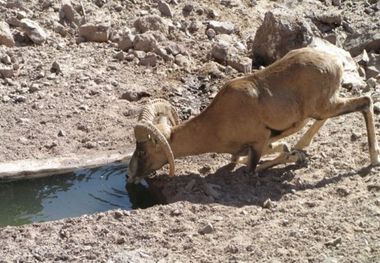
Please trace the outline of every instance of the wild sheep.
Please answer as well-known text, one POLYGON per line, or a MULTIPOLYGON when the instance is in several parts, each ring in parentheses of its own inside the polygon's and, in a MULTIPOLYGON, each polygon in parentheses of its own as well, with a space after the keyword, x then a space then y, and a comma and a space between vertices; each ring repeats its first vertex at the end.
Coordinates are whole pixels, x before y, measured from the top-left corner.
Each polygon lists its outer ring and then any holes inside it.
POLYGON ((243 77, 234 79, 226 83, 208 107, 196 117, 181 123, 175 110, 168 102, 159 99, 144 107, 134 130, 136 141, 136 148, 130 161, 128 170, 129 182, 137 182, 169 162, 170 167, 169 176, 174 176, 174 158, 211 152, 232 154, 232 162, 245 162, 251 171, 259 171, 278 164, 298 160, 297 152, 289 152, 284 145, 275 142, 298 131, 306 124, 309 119, 317 120, 296 144, 293 149, 299 150, 309 145, 313 137, 328 119, 336 116, 359 111, 363 113, 366 124, 371 164, 376 165, 380 164, 379 149, 375 132, 372 101, 370 97, 365 96, 357 98, 343 98, 339 97, 342 75, 342 65, 329 54, 310 48, 302 48, 290 52, 281 59, 264 69, 243 77), (277 158, 264 162, 257 167, 261 156, 272 152, 281 152, 277 158), (248 157, 239 157, 243 154, 248 154, 248 157))

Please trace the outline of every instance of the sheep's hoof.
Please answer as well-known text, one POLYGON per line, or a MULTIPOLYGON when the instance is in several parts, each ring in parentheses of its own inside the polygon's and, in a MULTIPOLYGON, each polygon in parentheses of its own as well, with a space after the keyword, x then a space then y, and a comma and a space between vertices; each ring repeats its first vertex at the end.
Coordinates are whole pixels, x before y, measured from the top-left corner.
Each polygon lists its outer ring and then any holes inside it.
POLYGON ((293 162, 297 165, 303 166, 307 165, 308 160, 306 152, 301 150, 294 150, 290 153, 289 158, 289 162, 293 162))

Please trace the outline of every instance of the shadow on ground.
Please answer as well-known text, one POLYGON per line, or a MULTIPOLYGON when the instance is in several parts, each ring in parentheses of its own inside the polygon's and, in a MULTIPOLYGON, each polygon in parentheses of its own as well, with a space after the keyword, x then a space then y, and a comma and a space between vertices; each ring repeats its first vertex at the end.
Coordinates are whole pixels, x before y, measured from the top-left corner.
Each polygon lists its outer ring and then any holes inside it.
POLYGON ((298 165, 289 165, 283 168, 272 168, 262 173, 258 176, 247 173, 245 167, 241 167, 232 172, 229 164, 222 167, 215 172, 211 173, 204 177, 194 173, 186 173, 173 178, 162 176, 148 181, 151 190, 158 199, 163 203, 171 203, 179 201, 186 201, 203 204, 210 203, 217 203, 225 205, 240 207, 248 205, 263 206, 264 202, 269 199, 273 201, 277 201, 287 194, 310 189, 314 189, 324 187, 331 184, 335 184, 345 178, 357 175, 364 176, 371 172, 371 167, 363 168, 357 171, 353 171, 339 174, 329 178, 325 178, 313 184, 297 183, 294 171, 302 167, 298 165))

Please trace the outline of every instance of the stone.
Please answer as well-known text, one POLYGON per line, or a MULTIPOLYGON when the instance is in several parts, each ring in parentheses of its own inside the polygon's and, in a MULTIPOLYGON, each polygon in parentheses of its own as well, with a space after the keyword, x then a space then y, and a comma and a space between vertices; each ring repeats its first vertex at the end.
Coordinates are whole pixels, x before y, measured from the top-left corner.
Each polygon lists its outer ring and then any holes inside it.
POLYGON ((365 49, 364 49, 362 53, 354 58, 354 59, 359 65, 363 66, 367 66, 367 65, 369 62, 369 58, 368 54, 365 49))
POLYGON ((274 207, 274 204, 272 200, 268 198, 268 199, 265 200, 263 204, 263 208, 265 208, 269 209, 274 207))
POLYGON ((373 108, 374 106, 374 111, 377 115, 378 114, 380 113, 380 102, 376 102, 375 104, 374 102, 373 108))
POLYGON ((87 41, 94 42, 107 42, 110 36, 110 25, 108 24, 97 24, 97 25, 90 23, 86 23, 88 24, 81 25, 79 28, 79 36, 83 38, 87 41))
POLYGON ((146 66, 149 67, 155 67, 157 63, 158 59, 158 57, 155 53, 149 52, 148 52, 145 57, 140 59, 139 64, 140 65, 146 66))
POLYGON ((129 90, 122 94, 121 99, 127 100, 131 102, 140 100, 141 99, 144 97, 149 97, 150 95, 150 94, 144 91, 129 90))
POLYGON ((366 71, 366 77, 369 78, 373 77, 376 78, 380 73, 380 54, 370 53, 369 56, 369 60, 367 64, 366 71))
POLYGON ((355 57, 362 53, 364 49, 368 52, 374 51, 372 52, 380 53, 380 31, 376 30, 371 32, 352 34, 347 37, 343 44, 344 49, 349 51, 352 56, 355 57))
POLYGON ((5 55, 0 58, 1 63, 5 64, 6 65, 11 65, 12 63, 12 61, 10 57, 11 56, 5 55))
POLYGON ((214 31, 220 34, 233 34, 235 31, 235 25, 231 22, 221 22, 213 20, 211 22, 210 20, 208 24, 209 28, 216 30, 214 31))
POLYGON ((157 260, 151 256, 151 255, 140 249, 136 249, 134 250, 126 250, 115 254, 110 256, 107 262, 108 263, 120 263, 124 262, 137 263, 153 263, 157 262, 157 260))
POLYGON ((0 63, 0 77, 5 78, 10 78, 14 76, 15 74, 15 69, 14 71, 13 67, 7 66, 2 66, 0 63))
POLYGON ((201 227, 198 231, 198 233, 203 234, 201 235, 209 234, 215 231, 215 230, 212 224, 211 223, 207 223, 205 226, 201 227))
POLYGON ((185 4, 182 10, 183 15, 185 16, 189 16, 194 9, 194 4, 192 3, 188 3, 186 4, 185 4))
POLYGON ((356 63, 349 53, 343 49, 339 48, 324 40, 319 38, 315 37, 311 43, 308 46, 328 53, 335 57, 342 63, 343 67, 343 71, 342 86, 348 89, 352 89, 359 90, 365 87, 366 85, 362 78, 360 76, 357 67, 356 63))
POLYGON ((317 20, 325 24, 332 25, 330 26, 336 27, 340 26, 342 23, 343 19, 341 14, 333 11, 334 12, 326 12, 321 14, 316 17, 317 20))
POLYGON ((139 33, 143 33, 149 31, 159 31, 163 33, 167 34, 169 30, 169 27, 165 20, 159 16, 155 15, 149 15, 142 17, 135 20, 134 25, 134 26, 139 33))
POLYGON ((368 86, 369 90, 375 90, 376 86, 377 86, 377 82, 376 78, 372 77, 368 79, 367 78, 366 84, 367 82, 367 88, 368 86))
POLYGON ((173 15, 172 11, 170 7, 167 3, 163 1, 159 1, 158 4, 158 9, 160 12, 162 16, 171 17, 173 17, 173 15))
POLYGON ((133 45, 135 50, 139 50, 147 52, 149 51, 153 51, 157 46, 157 42, 155 37, 149 32, 145 32, 147 33, 139 34, 134 38, 134 40, 133 45))
POLYGON ((20 21, 22 29, 29 39, 36 44, 41 44, 46 41, 47 38, 47 34, 43 28, 37 23, 36 22, 26 18, 25 18, 20 21))
POLYGON ((179 55, 175 56, 175 63, 180 66, 185 67, 191 66, 190 65, 190 60, 185 56, 181 54, 177 54, 179 55))
POLYGON ((254 63, 257 65, 267 65, 277 60, 282 57, 291 50, 304 47, 311 43, 314 35, 310 26, 302 17, 289 15, 285 14, 275 13, 268 11, 265 15, 263 23, 257 30, 252 46, 254 63))
POLYGON ((216 33, 214 29, 210 28, 209 27, 206 31, 206 35, 207 35, 209 39, 213 39, 216 35, 216 33))
POLYGON ((15 46, 15 42, 14 40, 8 24, 9 23, 3 22, 5 21, 0 21, 0 45, 4 45, 8 47, 13 47, 15 46))
POLYGON ((59 14, 61 21, 64 21, 70 24, 72 24, 79 25, 82 19, 78 12, 76 11, 72 5, 70 0, 62 0, 61 10, 60 8, 59 14))
POLYGON ((216 61, 220 63, 225 64, 229 58, 230 57, 236 56, 237 52, 237 49, 231 45, 226 41, 218 41, 218 42, 214 44, 211 50, 211 55, 216 61))
POLYGON ((245 57, 233 56, 235 57, 228 58, 227 63, 228 65, 232 67, 238 71, 243 73, 246 74, 251 73, 252 69, 252 59, 245 57))
POLYGON ((339 6, 337 7, 341 6, 341 0, 332 0, 332 5, 335 6, 339 6))
POLYGON ((117 52, 114 56, 115 58, 121 61, 125 59, 125 55, 123 51, 119 51, 121 52, 117 52))
POLYGON ((124 51, 128 51, 129 49, 133 48, 133 44, 135 37, 131 32, 127 31, 126 33, 125 31, 123 35, 122 35, 120 40, 118 44, 118 48, 124 50, 124 51))
POLYGON ((52 64, 50 71, 53 73, 60 74, 58 73, 62 73, 62 70, 60 64, 56 61, 55 60, 52 64))

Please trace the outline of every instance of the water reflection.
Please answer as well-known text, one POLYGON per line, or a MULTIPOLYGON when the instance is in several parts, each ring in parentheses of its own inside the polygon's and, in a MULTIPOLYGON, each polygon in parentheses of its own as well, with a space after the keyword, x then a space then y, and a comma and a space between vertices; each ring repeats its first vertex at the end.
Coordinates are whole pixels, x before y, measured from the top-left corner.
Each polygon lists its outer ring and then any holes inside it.
POLYGON ((156 204, 156 202, 145 185, 126 185, 126 166, 118 165, 114 164, 99 168, 80 170, 74 173, 66 175, 60 175, 36 179, 5 183, 0 184, 0 226, 11 225, 19 225, 34 222, 54 220, 69 217, 77 216, 119 208, 128 209, 145 208, 156 204))

